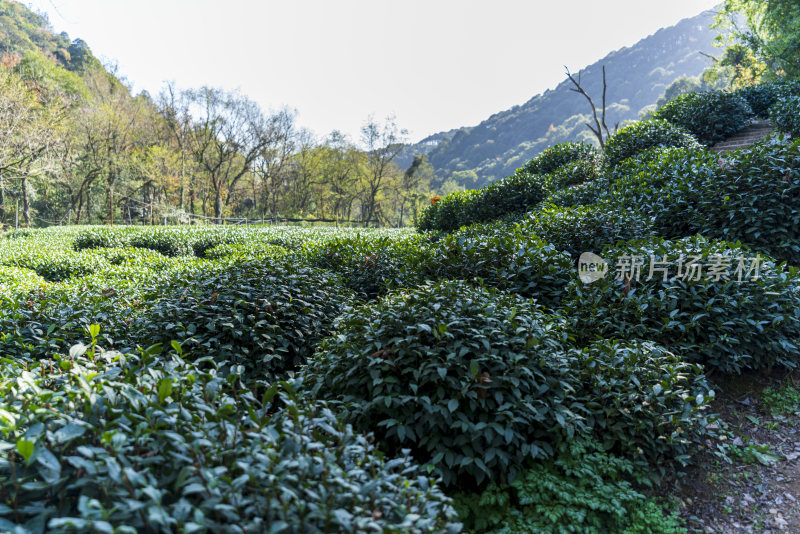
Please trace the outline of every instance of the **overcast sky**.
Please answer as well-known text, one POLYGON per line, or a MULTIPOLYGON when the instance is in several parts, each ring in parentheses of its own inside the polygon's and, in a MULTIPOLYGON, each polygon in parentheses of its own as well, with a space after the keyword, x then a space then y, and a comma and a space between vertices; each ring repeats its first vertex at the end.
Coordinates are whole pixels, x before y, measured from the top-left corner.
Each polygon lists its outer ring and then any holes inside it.
POLYGON ((207 85, 240 90, 268 110, 286 106, 298 110, 298 122, 322 136, 337 128, 357 140, 360 127, 370 114, 380 118, 392 113, 413 142, 438 131, 476 124, 491 114, 521 103, 564 80, 564 64, 574 72, 618 48, 628 46, 661 28, 711 8, 720 0, 402 0, 36 0, 28 4, 47 13, 56 31, 65 31, 86 41, 98 57, 115 63, 137 92, 145 89, 155 96, 167 79, 184 88, 207 85))

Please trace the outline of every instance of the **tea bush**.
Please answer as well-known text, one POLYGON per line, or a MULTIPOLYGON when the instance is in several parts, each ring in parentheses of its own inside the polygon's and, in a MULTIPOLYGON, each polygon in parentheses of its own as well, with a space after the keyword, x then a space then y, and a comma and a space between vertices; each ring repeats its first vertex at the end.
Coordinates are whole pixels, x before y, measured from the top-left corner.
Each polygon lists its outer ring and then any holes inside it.
POLYGON ((236 375, 222 376, 207 359, 191 364, 175 354, 157 357, 149 350, 140 356, 102 351, 93 346, 75 345, 67 355, 28 369, 21 362, 5 359, 0 363, 0 394, 4 400, 0 449, 0 528, 5 531, 150 532, 255 532, 278 529, 289 531, 459 531, 450 503, 431 478, 423 477, 407 455, 390 460, 377 453, 371 441, 341 422, 324 404, 310 404, 298 399, 289 387, 268 389, 264 399, 241 383, 236 375), (277 402, 283 408, 273 415, 277 402))
POLYGON ((654 147, 683 147, 692 148, 699 147, 697 140, 687 131, 664 120, 649 120, 635 123, 621 129, 609 138, 605 145, 604 164, 607 168, 613 168, 621 162, 642 152, 647 149, 654 147))
POLYGON ((778 99, 769 112, 770 119, 779 131, 790 135, 794 138, 800 138, 800 96, 786 96, 778 99))
POLYGON ((358 233, 351 237, 344 237, 320 242, 312 241, 307 244, 304 255, 312 265, 332 271, 340 275, 345 285, 365 299, 371 299, 384 294, 392 288, 413 286, 424 282, 430 266, 432 252, 427 245, 428 240, 421 236, 412 236, 400 239, 393 239, 386 237, 372 238, 358 233))
POLYGON ((666 120, 686 130, 696 137, 702 144, 710 146, 733 135, 746 127, 753 113, 746 99, 736 93, 720 91, 708 91, 687 93, 677 96, 664 105, 654 114, 653 118, 666 120))
POLYGON ((536 235, 559 250, 567 252, 575 259, 582 253, 588 251, 600 251, 604 246, 633 239, 653 236, 652 221, 648 218, 638 214, 598 205, 565 208, 549 205, 531 213, 520 225, 520 232, 536 235))
POLYGON ((449 281, 403 293, 391 294, 378 303, 357 309, 343 318, 335 336, 326 339, 303 372, 304 385, 320 398, 349 402, 348 417, 357 428, 372 429, 389 453, 409 447, 419 462, 430 462, 446 484, 469 484, 505 476, 512 479, 526 460, 547 457, 552 452, 548 431, 560 420, 565 432, 574 433, 579 417, 570 411, 571 395, 566 360, 553 355, 565 340, 558 321, 545 315, 536 305, 519 297, 492 293, 460 281, 449 281))
POLYGON ((557 190, 548 196, 542 201, 541 205, 553 205, 561 207, 572 207, 589 205, 599 203, 609 193, 607 180, 602 179, 602 175, 598 172, 598 177, 591 181, 567 187, 557 190))
POLYGON ((572 331, 580 344, 603 338, 652 340, 690 361, 698 362, 730 372, 762 368, 776 364, 797 365, 798 341, 800 334, 800 309, 795 305, 799 295, 797 269, 783 270, 767 259, 761 263, 759 279, 752 281, 755 271, 747 275, 756 253, 738 245, 695 237, 671 241, 655 238, 627 243, 604 251, 602 255, 610 264, 610 275, 589 285, 574 280, 564 300, 564 313, 570 319, 572 331), (640 278, 629 281, 617 280, 615 275, 632 275, 633 257, 639 257, 642 264, 640 278), (655 262, 652 279, 650 275, 651 256, 655 262), (678 262, 682 258, 682 276, 678 276, 678 262), (738 283, 740 263, 743 282, 738 283))
POLYGON ((598 161, 580 160, 564 165, 549 175, 550 182, 553 189, 557 190, 572 186, 578 185, 596 180, 600 176, 601 170, 601 165, 598 161))
POLYGON ((677 534, 685 532, 676 513, 665 513, 656 501, 635 490, 630 480, 643 481, 639 472, 642 466, 606 452, 598 442, 582 440, 561 444, 554 459, 538 462, 526 470, 511 484, 492 483, 481 493, 456 495, 455 506, 468 531, 516 533, 535 532, 545 534, 577 533, 584 534, 624 533, 677 534))
POLYGON ((703 413, 710 393, 699 366, 684 363, 677 357, 652 344, 595 344, 585 349, 566 349, 562 318, 546 315, 530 301, 473 287, 461 281, 451 281, 390 295, 380 302, 356 310, 343 318, 335 336, 328 338, 303 371, 304 383, 317 397, 346 403, 348 419, 358 428, 373 429, 389 453, 409 446, 418 460, 430 463, 447 484, 464 487, 487 480, 513 479, 528 461, 549 457, 557 444, 578 434, 594 434, 623 455, 654 461, 689 460, 691 449, 706 433, 707 420, 703 413))
POLYGON ((515 174, 496 181, 481 189, 453 192, 437 200, 432 198, 432 204, 422 210, 418 217, 417 226, 420 231, 438 231, 451 232, 469 224, 491 221, 512 214, 523 213, 540 202, 551 190, 551 185, 546 177, 531 174, 519 168, 515 174))
POLYGON ((697 184, 701 195, 695 209, 688 213, 698 231, 704 235, 732 241, 740 241, 778 260, 800 266, 800 158, 800 139, 790 144, 772 141, 758 142, 745 151, 738 151, 728 155, 719 162, 722 172, 697 184))
POLYGON ((256 259, 263 259, 288 255, 290 251, 280 246, 267 243, 257 242, 249 243, 219 244, 204 250, 203 257, 212 260, 217 260, 221 259, 246 261, 256 259))
POLYGON ((489 286, 534 298, 547 307, 556 307, 574 275, 573 263, 568 255, 518 226, 497 225, 480 227, 482 231, 467 229, 447 236, 435 244, 430 268, 432 279, 461 279, 479 281, 489 286))
POLYGON ((528 173, 541 175, 550 174, 556 171, 567 164, 578 162, 596 162, 600 159, 600 155, 596 147, 587 143, 579 142, 567 142, 555 145, 545 150, 540 154, 532 159, 523 167, 528 173))
POLYGON ((209 356, 227 364, 243 366, 250 377, 261 378, 284 375, 305 361, 318 341, 330 333, 333 321, 351 302, 352 294, 342 286, 337 277, 328 272, 306 266, 290 259, 275 258, 267 261, 254 261, 229 265, 210 265, 201 270, 179 273, 156 291, 157 296, 147 312, 136 319, 132 326, 132 340, 143 346, 161 342, 166 346, 173 340, 179 341, 191 356, 209 356))
POLYGON ((770 108, 775 103, 779 93, 779 84, 775 83, 764 83, 762 84, 749 86, 738 89, 735 94, 746 100, 752 111, 755 116, 764 119, 768 118, 770 108))
POLYGON ((181 256, 194 255, 194 248, 192 242, 180 234, 168 230, 148 229, 147 230, 134 233, 129 237, 128 244, 129 246, 153 250, 170 257, 181 256))
POLYGON ((49 282, 59 282, 74 278, 81 278, 110 266, 102 257, 85 252, 74 252, 70 250, 46 249, 41 249, 37 247, 25 247, 25 248, 13 251, 7 251, 0 260, 0 264, 22 268, 31 270, 49 282))

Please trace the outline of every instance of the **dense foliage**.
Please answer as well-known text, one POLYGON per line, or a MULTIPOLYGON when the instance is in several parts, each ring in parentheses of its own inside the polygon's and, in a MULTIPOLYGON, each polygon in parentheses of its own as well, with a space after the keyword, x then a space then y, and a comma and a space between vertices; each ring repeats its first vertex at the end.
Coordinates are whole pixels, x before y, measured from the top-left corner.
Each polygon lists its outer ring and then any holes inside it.
POLYGON ((579 161, 589 161, 594 162, 599 159, 599 154, 597 149, 592 145, 581 142, 569 142, 565 143, 561 143, 543 151, 540 155, 532 158, 523 168, 532 174, 550 174, 567 164, 579 161))
POLYGON ((48 364, 29 368, 21 361, 3 360, 0 393, 4 397, 0 495, 0 529, 14 532, 15 524, 29 531, 119 532, 171 532, 178 528, 196 532, 233 532, 304 528, 326 531, 375 529, 398 533, 409 529, 458 531, 454 513, 431 479, 420 476, 408 456, 386 461, 366 438, 353 432, 325 405, 304 403, 289 390, 270 389, 263 400, 247 390, 236 375, 223 376, 210 361, 188 363, 178 354, 156 356, 154 349, 138 355, 104 352, 93 344, 73 346, 68 356, 59 356, 48 364), (273 416, 272 402, 281 402, 283 409, 273 416))
POLYGON ((575 441, 559 446, 556 458, 539 463, 522 473, 514 482, 507 484, 492 483, 481 493, 460 495, 456 499, 456 507, 467 528, 479 531, 515 533, 535 532, 549 534, 575 533, 598 534, 609 532, 629 534, 678 534, 684 532, 674 514, 665 515, 658 503, 635 490, 627 478, 637 475, 636 465, 629 460, 609 454, 595 441, 575 441))
POLYGON ((574 281, 565 299, 565 314, 571 320, 573 332, 579 342, 611 338, 653 340, 684 358, 727 371, 762 368, 780 363, 790 366, 797 365, 800 312, 796 305, 800 289, 797 269, 784 270, 752 251, 733 244, 695 237, 667 242, 659 238, 631 242, 607 249, 601 254, 609 264, 609 273, 605 278, 589 285, 574 281))
POLYGON ((318 341, 330 332, 334 318, 350 304, 351 295, 331 273, 299 265, 294 260, 267 260, 236 263, 232 267, 216 268, 211 266, 171 278, 163 287, 158 288, 152 304, 131 326, 133 339, 143 345, 160 341, 166 348, 172 340, 178 341, 189 355, 196 357, 211 357, 232 366, 241 366, 249 377, 261 379, 283 375, 305 362, 318 341))
POLYGON ((769 114, 771 120, 778 130, 790 135, 795 139, 800 138, 800 96, 793 95, 779 97, 770 109, 769 114))
POLYGON ((735 92, 715 91, 707 91, 699 93, 689 93, 681 95, 671 100, 655 113, 653 118, 666 120, 684 129, 694 135, 703 145, 712 145, 731 136, 746 127, 753 112, 746 99, 735 92))
POLYGON ((658 347, 645 344, 596 344, 582 350, 564 348, 567 340, 562 318, 545 316, 532 302, 453 281, 392 295, 377 304, 356 310, 341 321, 338 335, 328 338, 303 372, 305 383, 318 397, 346 403, 348 419, 359 428, 374 430, 388 453, 410 447, 421 462, 428 462, 447 484, 471 485, 485 480, 512 480, 529 460, 551 457, 555 445, 580 433, 596 433, 608 445, 629 455, 654 460, 689 456, 689 446, 705 433, 703 410, 709 390, 698 367, 689 365, 658 347))
POLYGON ((460 191, 451 193, 442 198, 434 198, 429 205, 420 214, 417 225, 422 231, 435 230, 449 232, 470 224, 491 221, 511 214, 522 213, 539 203, 550 191, 551 186, 546 176, 534 175, 520 168, 515 174, 494 182, 487 186, 478 190, 460 191))
POLYGON ((651 120, 638 122, 623 128, 610 137, 605 146, 604 157, 604 163, 607 168, 612 168, 625 160, 653 147, 694 147, 698 146, 697 140, 685 130, 662 119, 663 120, 651 120))

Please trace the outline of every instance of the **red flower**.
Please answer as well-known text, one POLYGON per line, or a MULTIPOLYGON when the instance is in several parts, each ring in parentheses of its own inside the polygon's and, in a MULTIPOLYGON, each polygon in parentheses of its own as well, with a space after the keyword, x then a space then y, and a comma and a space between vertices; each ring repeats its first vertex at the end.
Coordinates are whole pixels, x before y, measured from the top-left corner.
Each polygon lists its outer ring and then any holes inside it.
POLYGON ((434 204, 438 202, 441 198, 440 196, 435 196, 431 198, 431 204, 434 204))

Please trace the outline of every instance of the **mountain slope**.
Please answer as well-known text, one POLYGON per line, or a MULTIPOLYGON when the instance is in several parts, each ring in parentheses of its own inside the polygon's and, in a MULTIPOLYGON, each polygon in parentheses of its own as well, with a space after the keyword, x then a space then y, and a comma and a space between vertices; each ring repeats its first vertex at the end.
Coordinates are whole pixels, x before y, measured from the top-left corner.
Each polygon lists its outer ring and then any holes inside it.
MULTIPOLYGON (((571 82, 565 80, 554 89, 533 97, 526 103, 495 114, 478 125, 437 134, 405 149, 401 164, 417 153, 426 153, 441 181, 451 178, 467 187, 479 187, 494 179, 508 175, 542 150, 559 142, 582 139, 593 140, 585 124, 590 118, 590 107, 583 97, 570 90, 571 82)), ((714 14, 709 11, 659 31, 631 46, 612 52, 602 59, 580 71, 582 84, 599 106, 602 89, 602 65, 606 66, 608 86, 607 122, 612 129, 614 123, 637 118, 641 109, 653 104, 671 82, 682 76, 697 76, 710 65, 710 60, 700 53, 714 53, 713 40, 717 33, 709 29, 714 14)))

